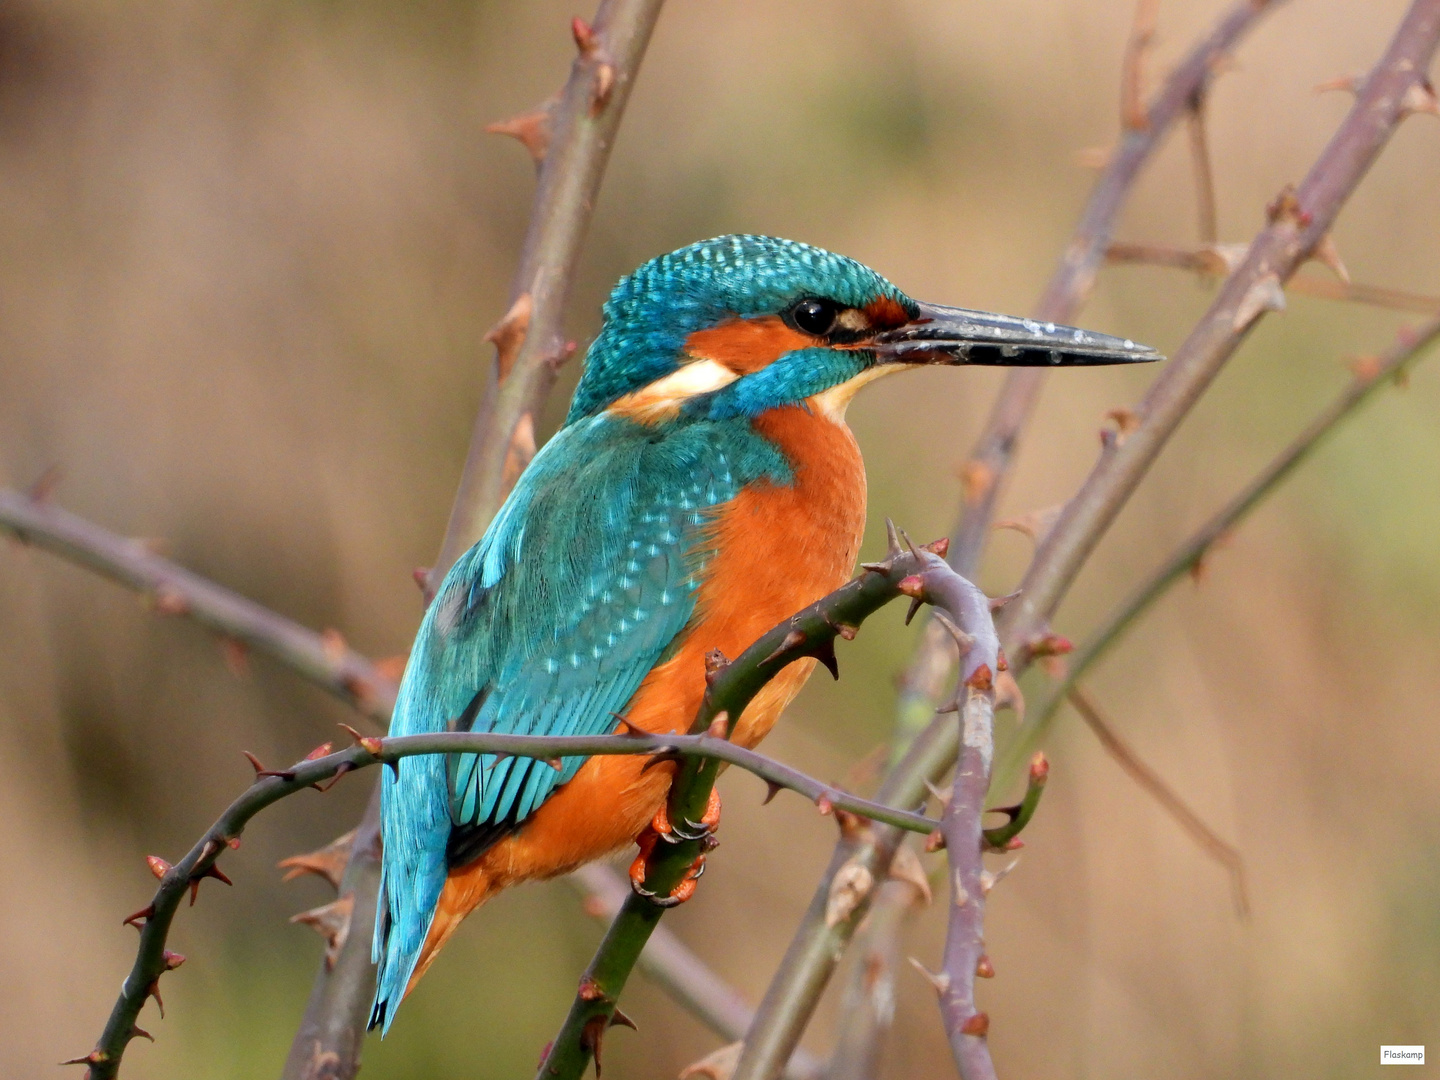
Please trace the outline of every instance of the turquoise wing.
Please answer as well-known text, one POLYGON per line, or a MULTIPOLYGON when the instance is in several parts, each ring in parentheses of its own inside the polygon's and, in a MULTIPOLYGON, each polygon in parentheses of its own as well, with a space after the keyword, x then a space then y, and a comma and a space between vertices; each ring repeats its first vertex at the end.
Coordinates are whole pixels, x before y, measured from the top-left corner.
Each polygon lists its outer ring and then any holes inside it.
MULTIPOLYGON (((710 511, 756 479, 790 480, 784 457, 745 423, 700 421, 660 430, 603 414, 566 427, 538 454, 482 540, 449 571, 422 624, 399 694, 391 728, 394 735, 459 729, 541 735, 581 735, 607 733, 647 673, 662 659, 690 618, 706 562, 710 511)), ((563 758, 558 769, 536 759, 469 754, 406 758, 382 777, 383 864, 374 958, 379 967, 373 1023, 388 1027, 416 962, 449 868, 471 860, 526 819, 585 763, 582 757, 563 758)))

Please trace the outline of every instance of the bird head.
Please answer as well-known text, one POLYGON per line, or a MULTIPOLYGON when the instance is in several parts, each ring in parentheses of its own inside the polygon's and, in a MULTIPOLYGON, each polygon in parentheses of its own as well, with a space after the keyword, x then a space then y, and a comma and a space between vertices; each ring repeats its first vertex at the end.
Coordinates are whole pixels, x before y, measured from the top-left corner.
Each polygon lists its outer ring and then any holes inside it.
POLYGON ((771 408, 813 402, 839 417, 856 389, 881 375, 919 365, 1043 366, 1113 364, 1162 359, 1153 348, 1071 327, 915 301, 866 265, 828 251, 786 239, 735 234, 700 242, 653 259, 619 282, 604 307, 602 329, 589 350, 567 423, 607 410, 650 422, 682 414, 712 417, 754 416, 771 408))

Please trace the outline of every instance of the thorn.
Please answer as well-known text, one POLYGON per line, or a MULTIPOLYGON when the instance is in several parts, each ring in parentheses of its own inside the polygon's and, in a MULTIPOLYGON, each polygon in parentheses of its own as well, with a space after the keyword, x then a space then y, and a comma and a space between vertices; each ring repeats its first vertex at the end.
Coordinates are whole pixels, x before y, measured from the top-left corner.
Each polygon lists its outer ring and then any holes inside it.
POLYGON ((823 816, 828 816, 833 812, 834 808, 833 804, 828 795, 821 794, 816 801, 816 805, 819 813, 823 816))
POLYGON ((428 600, 430 597, 430 589, 429 580, 431 572, 431 568, 423 567, 417 567, 412 570, 411 575, 413 580, 428 600))
POLYGON ((969 894, 962 882, 961 877, 961 872, 957 868, 952 875, 953 897, 952 903, 956 907, 963 907, 969 902, 970 898, 969 894))
POLYGON ((337 725, 349 735, 355 744, 360 745, 366 752, 375 757, 380 757, 383 750, 383 740, 377 737, 361 735, 356 729, 347 724, 341 723, 337 725))
POLYGON ((947 807, 953 794, 944 790, 932 782, 926 777, 924 783, 931 794, 942 808, 947 807))
POLYGON ((213 878, 229 886, 233 886, 233 882, 213 863, 203 871, 192 875, 189 880, 190 892, 190 906, 194 905, 200 884, 205 878, 213 878))
POLYGON ((616 719, 618 723, 625 728, 627 734, 637 736, 642 736, 649 733, 631 723, 627 718, 620 714, 612 711, 610 715, 616 719))
POLYGON ((1350 284, 1350 276, 1334 242, 1332 233, 1326 233, 1317 245, 1312 253, 1311 257, 1328 267, 1343 284, 1350 284))
POLYGON ((287 781, 294 780, 294 770, 268 770, 250 751, 241 751, 251 765, 255 772, 255 780, 271 777, 279 777, 287 781))
POLYGON ((142 1028, 132 1022, 131 1031, 132 1037, 142 1037, 147 1039, 153 1043, 156 1041, 154 1035, 142 1028))
POLYGON ((559 772, 563 770, 564 766, 562 758, 558 757, 552 757, 554 758, 545 759, 545 764, 549 765, 554 771, 559 772))
POLYGON ((728 1080, 735 1073, 745 1043, 738 1041, 721 1047, 697 1061, 685 1067, 678 1075, 678 1080, 728 1080))
POLYGON ((109 1054, 103 1050, 95 1049, 87 1055, 59 1062, 60 1066, 79 1064, 85 1064, 95 1066, 103 1065, 109 1062, 110 1058, 109 1054))
POLYGON ((824 641, 816 646, 813 655, 830 673, 834 681, 838 681, 840 677, 838 666, 838 661, 835 651, 833 638, 824 641))
POLYGON ((706 729, 706 735, 721 740, 729 740, 729 717, 727 711, 721 710, 706 729))
POLYGON ((947 557, 950 545, 950 541, 948 537, 942 537, 923 545, 921 545, 922 549, 930 552, 942 558, 947 557))
POLYGON ((608 62, 602 61, 597 65, 595 87, 589 113, 592 117, 596 116, 602 111, 609 100, 614 87, 616 76, 614 65, 608 62))
POLYGON ((712 687, 731 663, 720 649, 712 649, 706 653, 704 658, 706 685, 712 687))
POLYGON ((316 791, 323 794, 327 792, 337 784, 348 772, 353 771, 353 765, 349 762, 341 762, 329 781, 317 782, 312 785, 316 791))
POLYGON ((1018 865, 1018 857, 1006 866, 995 872, 983 870, 980 876, 980 886, 982 896, 988 896, 991 890, 1018 865))
POLYGON ((999 611, 1022 594, 1022 590, 1018 589, 1010 593, 999 597, 989 598, 988 605, 992 614, 999 611))
POLYGON ((333 744, 330 742, 325 742, 316 747, 305 756, 304 761, 313 761, 326 756, 332 752, 333 744))
POLYGON ((332 627, 324 630, 321 635, 322 651, 327 661, 333 666, 338 666, 344 661, 349 650, 346 641, 340 631, 332 627))
POLYGON ((887 517, 885 521, 887 542, 887 559, 892 560, 901 556, 904 552, 899 532, 892 519, 887 517))
POLYGON ((502 318, 485 333, 484 340, 496 345, 499 376, 501 380, 508 376, 527 334, 532 310, 531 294, 526 291, 517 298, 502 318))
POLYGON ((1424 113, 1440 116, 1440 101, 1432 84, 1422 76, 1407 89, 1401 102, 1402 116, 1424 113))
POLYGON ((768 805, 780 791, 784 789, 783 785, 770 780, 765 780, 767 788, 767 794, 765 798, 762 802, 762 805, 768 805))
POLYGON ((1031 511, 1018 516, 997 521, 993 527, 997 529, 1008 529, 1027 535, 1036 547, 1040 546, 1048 536, 1068 503, 1062 502, 1049 507, 1031 511))
POLYGON ((993 677, 989 666, 981 663, 965 681, 966 686, 980 692, 987 692, 993 690, 993 677))
POLYGON ((641 769, 642 773, 653 767, 666 763, 676 763, 682 760, 682 756, 672 747, 665 747, 658 750, 649 757, 641 769))
POLYGON ((966 504, 975 504, 984 498, 991 490, 995 482, 995 473, 992 467, 981 461, 972 459, 962 464, 957 470, 962 488, 962 496, 966 504))
POLYGON ((137 930, 141 928, 139 924, 140 920, 147 920, 151 918, 155 915, 155 909, 153 903, 123 919, 121 924, 134 926, 137 930))
POLYGON ((937 714, 943 714, 956 713, 961 709, 958 700, 952 700, 941 704, 935 710, 937 714))
POLYGON ((164 1007, 159 988, 158 977, 148 984, 145 991, 146 997, 152 997, 156 1000, 161 1019, 164 1020, 164 1007))
POLYGON ((174 970, 181 966, 186 960, 185 955, 165 949, 162 956, 165 971, 170 971, 174 970))
POLYGON ((915 891, 917 900, 927 907, 933 899, 928 878, 918 856, 909 844, 902 844, 896 851, 889 870, 889 877, 910 885, 915 891))
POLYGON ((978 960, 976 965, 975 972, 976 977, 989 979, 995 977, 995 970, 991 961, 986 955, 982 955, 978 960))
POLYGON ((297 914, 290 918, 290 923, 309 925, 326 940, 325 967, 327 972, 332 970, 348 938, 354 904, 354 893, 348 893, 332 902, 297 914))
POLYGON ((596 981, 588 975, 584 975, 580 980, 577 989, 577 997, 582 1001, 591 1002, 599 1000, 610 1000, 596 981))
POLYGON ((1073 651, 1074 645, 1068 638, 1051 632, 1047 632, 1031 638, 1026 644, 1031 657, 1037 659, 1052 656, 1058 656, 1065 655, 1073 651))
POLYGON ((45 468, 27 490, 27 496, 33 503, 44 504, 49 502, 54 492, 64 478, 64 472, 57 464, 51 464, 45 468))
POLYGON ((1357 92, 1361 79, 1354 75, 1342 75, 1316 84, 1313 88, 1313 92, 1318 93, 1333 91, 1341 91, 1353 93, 1357 92))
POLYGON ((146 857, 146 862, 151 872, 158 879, 163 879, 166 873, 172 869, 172 865, 164 859, 158 856, 151 855, 146 857))
POLYGON ((488 133, 510 136, 518 140, 530 155, 537 167, 543 162, 547 154, 552 134, 552 115, 555 99, 553 98, 537 108, 505 120, 489 123, 484 130, 488 133))
POLYGON ((638 1025, 627 1015, 617 1007, 613 1012, 609 1022, 609 1027, 620 1026, 624 1026, 636 1031, 639 1031, 638 1025))
POLYGON ((608 1018, 603 1015, 597 1015, 586 1021, 581 1031, 579 1041, 582 1049, 594 1057, 597 1080, 600 1080, 602 1073, 602 1049, 603 1037, 608 1024, 608 1018))
POLYGON ((175 585, 168 583, 161 583, 154 592, 154 609, 160 614, 176 616, 182 616, 188 613, 190 609, 190 603, 186 595, 175 585))
POLYGON ((582 17, 576 16, 572 20, 572 34, 578 50, 582 56, 589 56, 598 51, 600 44, 591 26, 582 17))
POLYGON ((922 599, 925 594, 925 587, 923 579, 918 575, 909 575, 901 580, 896 587, 901 594, 917 599, 922 599))
POLYGON ((932 853, 946 849, 946 841, 942 832, 938 828, 927 835, 924 845, 924 850, 928 853, 932 853))
POLYGON ((947 612, 937 607, 933 612, 933 616, 956 642, 960 657, 966 655, 973 646, 976 640, 974 636, 967 633, 957 625, 947 612))
POLYGON ((769 655, 763 659, 761 663, 770 663, 788 652, 797 648, 807 640, 806 634, 798 629, 791 629, 786 635, 778 647, 769 655))
POLYGON ((848 624, 841 623, 835 626, 836 633, 843 639, 849 641, 854 640, 858 633, 858 627, 848 624))
POLYGON ((995 681, 996 696, 994 705, 995 709, 1010 708, 1016 712, 1018 720, 1023 722, 1025 713, 1026 702, 1018 683, 1010 672, 1002 668, 996 676, 995 681))
POLYGON ((236 678, 245 678, 250 674, 248 661, 249 645, 237 638, 223 634, 219 639, 219 645, 223 659, 229 672, 236 678))
MULTIPOLYGON (((1105 419, 1114 423, 1115 428, 1101 428, 1100 439, 1103 446, 1113 446, 1118 447, 1124 444, 1129 434, 1138 428, 1141 422, 1139 415, 1127 408, 1122 407, 1109 410, 1105 415, 1105 419)), ((1064 507, 1057 508, 1056 518, 1064 507)))
POLYGON ((942 996, 947 993, 950 987, 950 977, 948 973, 943 971, 938 973, 932 972, 927 968, 915 957, 908 957, 908 961, 913 967, 918 972, 930 983, 938 995, 942 996))
POLYGON ((987 1037, 989 1026, 989 1019, 987 1014, 983 1012, 977 1012, 967 1019, 959 1029, 962 1034, 978 1037, 987 1037))
POLYGON ((1287 183, 1270 203, 1266 207, 1267 222, 1272 225, 1284 220, 1303 227, 1309 223, 1309 216, 1300 209, 1296 190, 1293 184, 1287 183))

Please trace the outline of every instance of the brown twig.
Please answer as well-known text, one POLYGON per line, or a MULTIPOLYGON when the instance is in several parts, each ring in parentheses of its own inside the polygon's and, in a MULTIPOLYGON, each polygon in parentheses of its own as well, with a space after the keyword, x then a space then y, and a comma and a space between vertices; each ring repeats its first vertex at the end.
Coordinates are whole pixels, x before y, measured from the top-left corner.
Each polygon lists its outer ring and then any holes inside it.
POLYGON ((609 154, 663 0, 601 0, 592 28, 577 18, 573 27, 578 49, 569 80, 548 117, 548 130, 529 227, 511 289, 511 314, 524 307, 524 324, 510 348, 502 347, 509 369, 502 377, 497 360, 473 429, 472 439, 440 553, 427 581, 431 596, 452 563, 478 540, 506 495, 506 460, 512 460, 512 475, 533 446, 516 445, 515 436, 527 416, 533 419, 554 381, 556 369, 570 353, 562 331, 563 311, 609 154))
POLYGON ((348 647, 337 633, 320 634, 151 552, 142 542, 118 535, 49 502, 18 491, 0 489, 0 527, 24 543, 47 550, 145 595, 157 613, 189 618, 230 640, 268 655, 350 704, 383 727, 388 725, 397 683, 377 670, 371 662, 348 647))
POLYGON ((1230 877, 1233 899, 1237 913, 1245 917, 1250 911, 1247 883, 1243 860, 1238 850, 1218 836, 1180 797, 1158 773, 1140 758, 1120 736, 1085 689, 1078 684, 1069 687, 1067 698, 1113 759, 1138 786, 1158 802, 1202 850, 1225 868, 1230 877))
MULTIPOLYGON (((535 450, 535 419, 554 382, 556 371, 572 351, 561 330, 564 308, 609 155, 663 0, 600 0, 592 27, 577 17, 571 27, 578 51, 568 79, 559 94, 532 112, 489 129, 518 138, 537 162, 538 181, 525 241, 511 287, 509 309, 486 336, 497 348, 447 526, 434 567, 421 581, 427 603, 456 559, 477 541, 535 450)), ((351 994, 323 996, 321 986, 327 977, 322 968, 291 1053, 293 1062, 310 1027, 336 1028, 335 1016, 349 1018, 356 1025, 342 1045, 321 1048, 324 1053, 342 1053, 347 1045, 359 1048, 364 1014, 360 982, 347 984, 351 994)), ((368 924, 349 935, 338 969, 350 958, 369 957, 373 926, 368 924)), ((342 1057, 336 1074, 351 1075, 360 1063, 357 1057, 342 1057)), ((357 897, 357 904, 374 906, 374 896, 357 897)), ((284 1080, 309 1080, 287 1069, 284 1080)))
POLYGON ((1159 0, 1137 0, 1131 31, 1122 62, 1120 119, 1123 130, 1143 130, 1150 122, 1144 103, 1145 68, 1154 39, 1158 18, 1159 0))
MULTIPOLYGON (((1106 259, 1108 263, 1159 266, 1193 271, 1207 277, 1222 277, 1234 270, 1246 253, 1245 245, 1234 244, 1209 244, 1194 248, 1149 243, 1115 242, 1107 248, 1106 259)), ((1287 291, 1331 300, 1355 302, 1383 308, 1429 315, 1440 314, 1440 297, 1297 273, 1286 285, 1287 291)))
POLYGON ((1386 51, 1368 77, 1351 110, 1298 189, 1284 191, 1271 207, 1271 223, 1254 240, 1243 262, 1226 281, 1209 310, 1160 375, 1135 411, 1140 421, 1124 440, 1109 440, 1096 466, 1041 544, 1021 584, 1020 596, 1001 615, 1001 635, 1012 664, 1021 669, 1028 663, 1027 644, 1045 633, 1048 621, 1086 559, 1174 432, 1258 319, 1283 302, 1282 286, 1329 232, 1337 214, 1407 113, 1407 91, 1422 83, 1440 38, 1440 0, 1414 0, 1386 51))
MULTIPOLYGON (((206 876, 230 883, 214 864, 222 852, 237 845, 244 828, 256 814, 279 800, 308 789, 329 790, 326 782, 381 762, 388 764, 419 754, 492 753, 530 757, 545 760, 574 755, 644 755, 729 763, 756 774, 768 784, 800 792, 829 812, 840 810, 926 835, 940 823, 917 814, 861 799, 710 733, 690 735, 523 736, 483 732, 443 732, 387 738, 359 737, 354 747, 328 754, 329 743, 295 765, 279 770, 256 768, 254 783, 234 801, 181 861, 173 866, 156 856, 147 860, 161 883, 150 904, 123 921, 140 926, 140 942, 135 961, 94 1051, 71 1062, 89 1064, 89 1080, 106 1080, 117 1075, 126 1047, 140 1032, 134 1023, 148 998, 157 994, 159 977, 179 964, 165 949, 170 926, 187 890, 192 895, 206 876)), ((733 665, 735 685, 748 688, 758 676, 761 685, 802 652, 793 645, 773 664, 765 659, 775 644, 773 631, 754 648, 757 656, 743 657, 733 665)), ((850 615, 846 602, 870 603, 885 591, 883 585, 842 589, 840 607, 850 615)), ((343 996, 331 987, 331 1001, 343 996)), ((818 605, 812 610, 824 613, 830 609, 818 605)), ((354 1030, 342 1030, 347 1039, 354 1030)))
MULTIPOLYGON (((1137 178, 1164 137, 1210 83, 1219 64, 1265 13, 1280 5, 1281 0, 1242 0, 1232 6, 1176 67, 1152 100, 1144 127, 1122 131, 1120 142, 1094 187, 1075 232, 1034 312, 1036 319, 1069 323, 1083 305, 1110 239, 1116 219, 1137 178)), ((854 860, 882 878, 902 837, 888 830, 877 830, 871 837, 842 840, 773 979, 746 1040, 746 1057, 733 1080, 771 1080, 798 1042, 843 951, 869 906, 863 901, 849 917, 830 927, 825 924, 825 902, 838 869, 854 860)), ((962 470, 962 509, 948 559, 960 575, 973 578, 989 534, 998 500, 1014 464, 1021 434, 1034 410, 1047 373, 1038 368, 1010 369, 983 431, 962 470)), ((896 763, 877 798, 899 804, 924 797, 926 781, 939 783, 955 761, 957 741, 952 723, 932 711, 953 668, 945 629, 930 623, 901 684, 896 737, 896 763)), ((876 1038, 884 1038, 884 1027, 876 1027, 876 1038)))
POLYGON ((1203 244, 1214 244, 1218 238, 1218 216, 1212 164, 1208 141, 1206 113, 1206 99, 1202 93, 1193 102, 1187 117, 1187 126, 1196 193, 1199 237, 1203 244))

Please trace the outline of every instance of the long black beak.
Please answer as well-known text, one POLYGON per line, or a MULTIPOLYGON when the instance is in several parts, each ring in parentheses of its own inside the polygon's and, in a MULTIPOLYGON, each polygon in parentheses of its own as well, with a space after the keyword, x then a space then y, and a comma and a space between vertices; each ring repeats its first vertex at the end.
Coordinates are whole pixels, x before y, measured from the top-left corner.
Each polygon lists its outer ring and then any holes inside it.
POLYGON ((918 317, 901 327, 881 333, 865 344, 886 361, 922 364, 1013 366, 1103 365, 1163 360, 1163 356, 1153 348, 1128 340, 1061 325, 972 310, 921 303, 918 317))

